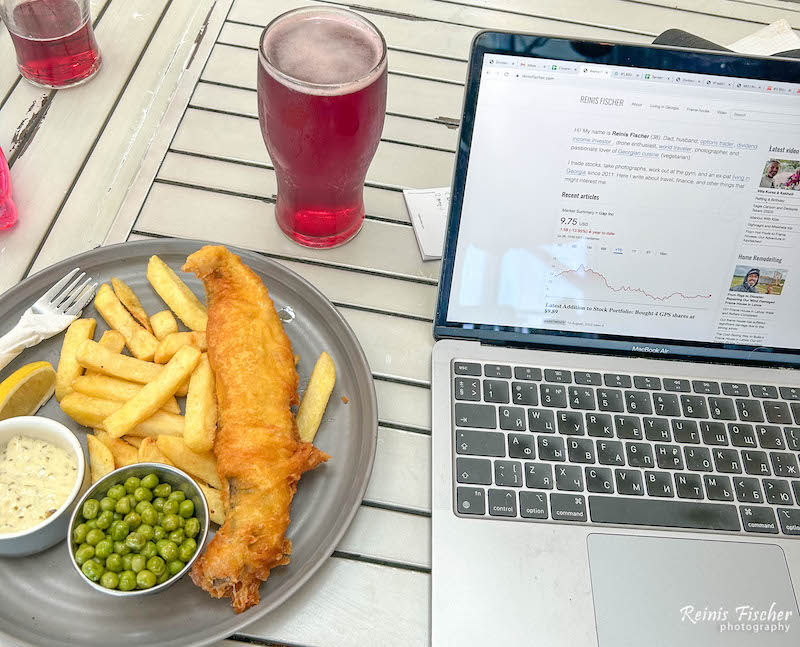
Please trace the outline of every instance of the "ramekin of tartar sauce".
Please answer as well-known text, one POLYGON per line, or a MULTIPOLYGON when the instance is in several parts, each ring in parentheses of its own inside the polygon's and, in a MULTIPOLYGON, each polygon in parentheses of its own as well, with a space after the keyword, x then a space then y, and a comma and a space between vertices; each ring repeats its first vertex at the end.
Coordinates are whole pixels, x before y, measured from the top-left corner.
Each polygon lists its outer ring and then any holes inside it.
POLYGON ((40 552, 65 539, 70 515, 77 500, 90 483, 90 476, 81 444, 73 433, 61 423, 47 418, 30 416, 13 418, 0 421, 0 557, 23 556, 40 552))

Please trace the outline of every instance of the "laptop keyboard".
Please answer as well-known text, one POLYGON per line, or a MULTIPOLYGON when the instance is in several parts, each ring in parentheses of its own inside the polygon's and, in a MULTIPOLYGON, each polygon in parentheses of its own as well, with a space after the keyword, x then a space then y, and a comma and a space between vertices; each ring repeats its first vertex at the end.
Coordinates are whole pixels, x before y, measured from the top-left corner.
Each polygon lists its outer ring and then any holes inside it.
POLYGON ((616 524, 800 536, 800 387, 694 380, 662 376, 607 373, 455 360, 452 364, 456 513, 474 518, 513 518, 530 521, 564 521, 574 523, 616 524))

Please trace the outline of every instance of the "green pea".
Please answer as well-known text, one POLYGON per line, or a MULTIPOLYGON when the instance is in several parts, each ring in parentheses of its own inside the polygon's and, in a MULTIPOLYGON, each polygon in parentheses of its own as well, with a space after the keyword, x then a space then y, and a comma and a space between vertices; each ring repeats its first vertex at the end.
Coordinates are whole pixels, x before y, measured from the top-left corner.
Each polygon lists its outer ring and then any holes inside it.
POLYGON ((165 541, 164 543, 158 542, 160 543, 156 545, 158 554, 166 561, 169 562, 176 559, 178 553, 178 549, 177 545, 173 542, 169 541, 165 541))
POLYGON ((119 554, 113 553, 107 557, 105 567, 109 571, 119 573, 123 570, 122 559, 123 559, 119 554))
POLYGON ((137 533, 144 537, 147 542, 153 539, 154 533, 153 527, 148 524, 141 524, 136 530, 137 533))
POLYGON ((89 559, 83 563, 81 570, 86 577, 93 582, 98 582, 102 576, 105 569, 97 560, 89 559))
POLYGON ((159 512, 158 514, 157 525, 161 525, 163 522, 164 517, 166 516, 163 512, 159 512))
POLYGON ((166 515, 172 514, 176 514, 179 510, 180 506, 180 502, 170 499, 164 503, 162 512, 166 515))
POLYGON ((128 569, 119 574, 119 581, 118 588, 123 591, 130 591, 136 588, 136 574, 128 569))
POLYGON ((147 540, 141 535, 134 531, 129 533, 125 540, 125 544, 134 552, 139 552, 145 545, 147 540))
POLYGON ((113 541, 108 538, 103 538, 95 547, 95 557, 99 559, 106 559, 112 554, 113 550, 113 541))
POLYGON ((137 574, 146 568, 147 558, 140 554, 132 556, 131 569, 137 574))
POLYGON ((135 512, 130 512, 124 517, 124 521, 127 522, 129 526, 132 530, 136 530, 141 524, 141 518, 139 514, 135 512))
POLYGON ((182 528, 185 526, 186 520, 184 517, 178 515, 179 527, 182 528))
POLYGON ((107 495, 108 497, 118 501, 118 500, 122 498, 126 493, 125 489, 123 485, 118 484, 113 486, 108 490, 107 495))
POLYGON ((129 477, 124 483, 125 491, 126 489, 127 494, 133 494, 138 487, 140 487, 141 482, 139 478, 135 477, 129 477))
POLYGON ((170 575, 167 569, 162 575, 158 576, 156 582, 157 584, 161 584, 169 579, 170 575))
POLYGON ((95 499, 89 499, 84 502, 82 509, 82 513, 83 517, 87 520, 95 519, 99 513, 100 507, 100 503, 95 499))
POLYGON ((186 536, 192 538, 196 537, 199 533, 201 528, 199 520, 195 517, 194 517, 187 520, 185 525, 183 529, 186 536))
POLYGON ((123 497, 117 501, 115 508, 115 512, 124 515, 130 513, 131 509, 130 503, 127 497, 123 497))
POLYGON ((156 525, 158 518, 158 514, 151 504, 150 506, 139 513, 144 523, 152 526, 156 525))
POLYGON ((99 542, 103 540, 105 536, 105 534, 102 530, 94 528, 96 529, 89 530, 86 537, 86 543, 92 546, 96 546, 99 542))
POLYGON ((183 543, 183 545, 189 546, 192 551, 196 550, 197 546, 197 542, 192 538, 187 538, 183 543))
POLYGON ((165 516, 161 524, 166 531, 171 532, 176 529, 180 527, 179 519, 178 515, 174 514, 170 514, 165 516))
POLYGON ((142 500, 142 501, 137 502, 136 507, 135 505, 134 511, 141 515, 143 511, 149 507, 152 507, 152 503, 150 501, 146 501, 142 500))
POLYGON ((167 565, 168 569, 170 575, 175 575, 181 571, 184 567, 185 563, 177 559, 173 559, 175 560, 168 561, 167 565))
POLYGON ((165 539, 167 534, 163 527, 159 526, 154 526, 154 535, 153 540, 157 542, 157 541, 165 539))
POLYGON ((78 565, 81 566, 88 560, 93 558, 95 553, 95 547, 88 544, 83 544, 75 551, 75 560, 78 565))
POLYGON ((132 562, 134 555, 132 554, 127 554, 122 557, 123 570, 126 571, 132 570, 132 562))
POLYGON ((158 577, 167 571, 166 563, 161 557, 155 556, 148 559, 147 564, 147 569, 158 577))
POLYGON ((153 495, 151 490, 143 487, 138 487, 134 493, 134 497, 137 502, 147 501, 148 502, 153 499, 153 495))
POLYGON ((153 573, 148 570, 143 570, 136 575, 137 588, 141 589, 148 589, 154 586, 156 583, 157 578, 153 573))
POLYGON ((97 524, 97 528, 104 530, 110 527, 113 521, 113 513, 110 511, 103 511, 97 518, 96 522, 97 524))
POLYGON ((162 483, 153 488, 153 492, 156 497, 164 498, 168 497, 171 493, 172 489, 169 483, 162 483))
POLYGON ((74 528, 73 533, 73 541, 78 544, 84 543, 87 534, 89 530, 88 526, 84 522, 74 528))
POLYGON ((100 500, 100 511, 109 511, 113 512, 116 503, 115 499, 112 498, 107 495, 100 500))
POLYGON ((178 514, 183 518, 187 519, 193 516, 194 512, 194 503, 190 500, 186 500, 182 502, 181 501, 178 514))
POLYGON ((119 513, 115 512, 114 511, 113 517, 114 521, 118 521, 123 519, 123 515, 119 513))
POLYGON ((178 558, 182 561, 186 562, 190 561, 195 552, 195 548, 185 543, 180 545, 178 549, 178 558))
POLYGON ((177 529, 169 534, 169 540, 177 544, 178 545, 182 544, 185 539, 185 535, 183 529, 177 529))
POLYGON ((122 556, 128 555, 132 550, 125 544, 124 539, 120 541, 114 541, 114 552, 122 556))
POLYGON ((123 520, 118 520, 113 522, 110 528, 109 532, 112 539, 116 541, 123 541, 127 536, 130 532, 130 528, 128 524, 123 520))
POLYGON ((97 528, 96 519, 92 519, 85 522, 88 529, 93 529, 97 528))
POLYGON ((141 482, 141 486, 147 488, 151 490, 159 485, 159 479, 157 475, 153 473, 151 473, 142 478, 141 482))
POLYGON ((104 572, 100 580, 101 586, 111 589, 115 589, 118 587, 119 579, 118 575, 114 572, 108 571, 104 572))
POLYGON ((168 500, 172 501, 176 501, 179 503, 185 500, 186 498, 185 494, 182 491, 176 490, 169 495, 168 500))
POLYGON ((152 541, 148 541, 142 549, 139 553, 148 559, 157 555, 156 544, 152 541))
POLYGON ((152 505, 156 512, 163 512, 163 506, 166 501, 166 499, 162 497, 158 497, 152 501, 152 505))

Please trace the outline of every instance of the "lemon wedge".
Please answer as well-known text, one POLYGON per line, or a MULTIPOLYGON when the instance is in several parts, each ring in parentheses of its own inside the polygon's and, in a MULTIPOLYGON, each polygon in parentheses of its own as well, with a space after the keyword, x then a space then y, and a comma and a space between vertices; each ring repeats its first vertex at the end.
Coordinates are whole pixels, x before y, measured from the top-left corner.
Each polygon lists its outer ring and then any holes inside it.
POLYGON ((0 420, 14 417, 34 415, 38 410, 54 393, 56 378, 56 373, 50 363, 43 361, 26 364, 6 378, 0 385, 0 420))

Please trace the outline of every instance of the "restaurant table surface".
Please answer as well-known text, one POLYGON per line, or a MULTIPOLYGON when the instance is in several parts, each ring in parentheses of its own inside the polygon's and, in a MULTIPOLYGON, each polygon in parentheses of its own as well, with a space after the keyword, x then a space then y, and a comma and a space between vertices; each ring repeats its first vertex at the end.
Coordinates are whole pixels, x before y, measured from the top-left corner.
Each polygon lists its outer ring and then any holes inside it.
POLYGON ((446 186, 450 183, 470 40, 482 27, 646 43, 668 28, 681 28, 725 45, 781 18, 800 30, 800 5, 776 0, 362 0, 356 3, 291 0, 92 0, 92 13, 105 64, 95 79, 81 87, 60 91, 41 90, 20 79, 15 66, 13 46, 5 28, 0 33, 0 143, 7 156, 20 219, 13 229, 0 233, 0 293, 52 263, 100 245, 145 238, 176 237, 206 239, 251 249, 286 265, 318 287, 338 307, 360 340, 374 375, 379 407, 378 445, 373 474, 362 506, 336 552, 288 602, 216 647, 244 644, 408 646, 429 644, 431 559, 430 541, 431 433, 430 396, 432 321, 440 262, 422 262, 400 189, 446 186), (389 69, 387 114, 381 142, 368 173, 365 192, 366 220, 360 234, 346 246, 326 251, 299 248, 282 235, 273 219, 276 179, 259 130, 255 90, 258 36, 267 22, 283 11, 309 4, 351 6, 374 22, 387 38, 389 69))

